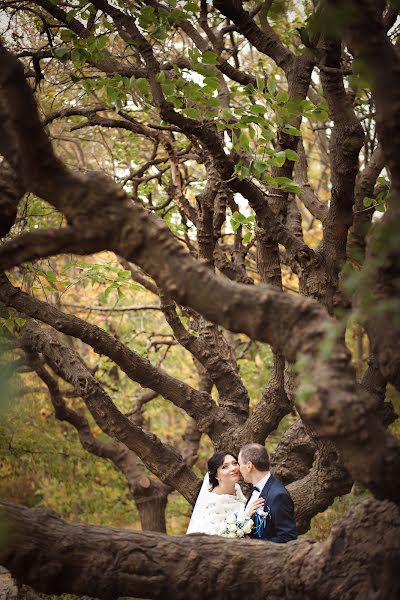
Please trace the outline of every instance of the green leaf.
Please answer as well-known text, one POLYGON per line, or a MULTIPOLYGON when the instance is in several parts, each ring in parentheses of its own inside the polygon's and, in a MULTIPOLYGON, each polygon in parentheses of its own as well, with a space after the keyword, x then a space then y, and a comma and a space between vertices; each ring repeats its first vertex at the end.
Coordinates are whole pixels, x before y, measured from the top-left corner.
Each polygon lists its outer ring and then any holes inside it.
POLYGON ((374 199, 367 196, 366 195, 363 199, 363 204, 365 208, 371 207, 374 203, 374 199))
POLYGON ((249 176, 250 172, 250 169, 240 163, 239 162, 236 166, 235 164, 235 171, 239 179, 244 179, 244 178, 249 176))
POLYGON ((251 139, 254 140, 255 138, 256 133, 254 128, 251 126, 249 126, 248 129, 249 134, 251 139))
POLYGON ((68 29, 64 29, 60 31, 60 36, 63 42, 70 41, 74 38, 74 35, 72 31, 68 29))
POLYGON ((215 90, 218 89, 219 85, 219 82, 217 78, 212 76, 208 76, 204 78, 204 82, 205 86, 211 90, 215 90))
POLYGON ((266 142, 267 143, 272 140, 275 136, 275 133, 272 131, 268 129, 264 128, 262 128, 262 140, 266 142))
POLYGON ((266 107, 263 106, 259 104, 255 104, 250 107, 250 112, 255 114, 264 115, 266 111, 266 107))
POLYGON ((46 279, 51 282, 53 282, 53 283, 57 281, 57 278, 54 272, 52 271, 47 271, 46 274, 46 279))
POLYGON ((317 121, 324 121, 328 120, 329 116, 327 112, 327 111, 324 110, 317 107, 311 111, 307 112, 307 116, 310 120, 317 121))
POLYGON ((243 237, 243 242, 247 244, 248 243, 249 243, 252 237, 252 233, 253 232, 249 231, 245 233, 243 237))
MULTIPOLYGON (((257 88, 259 92, 263 92, 265 85, 265 80, 262 78, 258 76, 256 76, 256 78, 257 88)), ((248 87, 247 85, 246 87, 248 87)))
POLYGON ((74 10, 70 10, 66 12, 66 21, 69 23, 73 20, 77 13, 77 11, 75 8, 74 10))
POLYGON ((102 294, 101 297, 101 299, 103 302, 107 302, 110 292, 117 287, 116 283, 112 283, 114 284, 109 285, 102 294))
POLYGON ((259 174, 263 173, 268 167, 268 166, 266 163, 259 160, 255 160, 252 162, 252 166, 255 172, 259 174))
POLYGON ((287 92, 283 90, 282 90, 278 92, 275 99, 277 103, 286 103, 289 97, 287 92))
POLYGON ((292 193, 300 193, 301 189, 299 185, 297 183, 290 179, 286 177, 275 177, 274 180, 274 185, 279 188, 284 189, 292 193))
POLYGON ((273 95, 274 97, 276 90, 276 85, 275 80, 271 77, 269 77, 267 81, 267 88, 272 97, 273 95))
POLYGON ((4 319, 3 324, 10 332, 13 332, 15 327, 15 321, 11 318, 6 318, 8 319, 4 319))
POLYGON ((191 12, 197 12, 198 10, 198 5, 194 2, 187 2, 184 7, 186 11, 191 12))
POLYGON ((274 160, 275 164, 279 167, 283 166, 286 160, 286 155, 285 151, 281 151, 274 154, 274 160))
POLYGON ((141 7, 139 21, 140 26, 146 29, 149 25, 154 23, 156 20, 154 12, 155 12, 153 7, 147 6, 141 7))
POLYGON ((181 22, 186 20, 187 16, 186 13, 181 10, 177 9, 175 9, 171 11, 168 11, 168 15, 167 18, 168 22, 172 24, 176 24, 181 23, 181 22))
POLYGON ((247 149, 249 149, 249 140, 245 133, 243 132, 242 132, 239 138, 239 142, 241 146, 247 149))
POLYGON ((79 67, 80 65, 81 67, 84 62, 84 57, 81 50, 74 48, 71 53, 71 59, 74 65, 79 67))
POLYGON ((241 225, 241 223, 232 219, 231 220, 231 226, 234 232, 236 232, 241 225))
POLYGON ((109 42, 109 39, 107 35, 103 35, 96 39, 96 45, 98 49, 102 49, 106 47, 109 42))
MULTIPOLYGON (((149 83, 147 79, 143 78, 140 78, 136 80, 136 85, 140 92, 144 95, 146 95, 149 91, 149 83)), ((132 81, 132 77, 131 80, 129 81, 132 81)))
POLYGON ((130 278, 131 276, 131 272, 128 270, 123 270, 118 272, 118 278, 121 279, 125 280, 130 278))
POLYGON ((202 63, 210 65, 214 65, 218 64, 218 58, 216 53, 212 51, 208 50, 202 54, 202 63))
POLYGON ((287 135, 296 136, 301 136, 302 134, 300 130, 296 128, 289 124, 288 124, 283 128, 283 132, 289 134, 287 135))
POLYGON ((182 110, 182 112, 183 114, 190 118, 196 119, 200 117, 200 113, 198 109, 194 108, 186 108, 182 110))
POLYGON ((286 111, 291 115, 298 115, 302 114, 303 110, 303 101, 302 101, 298 99, 293 99, 288 100, 285 106, 286 111))
POLYGON ((61 60, 62 60, 68 56, 70 52, 69 48, 65 47, 62 47, 54 49, 54 55, 61 60))
POLYGON ((237 211, 235 211, 232 216, 232 218, 240 223, 244 223, 246 221, 246 217, 244 215, 237 211))
POLYGON ((211 97, 207 99, 206 104, 207 106, 212 108, 217 107, 220 105, 220 101, 218 97, 211 97))
POLYGON ((286 149, 285 152, 286 158, 291 161, 297 161, 299 158, 297 152, 291 149, 286 149))

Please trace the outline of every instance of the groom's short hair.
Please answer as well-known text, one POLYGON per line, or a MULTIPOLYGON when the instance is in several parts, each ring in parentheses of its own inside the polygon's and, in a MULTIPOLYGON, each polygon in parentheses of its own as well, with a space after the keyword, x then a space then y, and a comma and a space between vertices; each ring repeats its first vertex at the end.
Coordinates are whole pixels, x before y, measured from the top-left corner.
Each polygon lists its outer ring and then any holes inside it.
POLYGON ((250 443, 242 447, 240 451, 240 455, 243 461, 246 462, 250 461, 258 471, 268 471, 270 467, 269 455, 265 447, 260 444, 256 443, 250 443))

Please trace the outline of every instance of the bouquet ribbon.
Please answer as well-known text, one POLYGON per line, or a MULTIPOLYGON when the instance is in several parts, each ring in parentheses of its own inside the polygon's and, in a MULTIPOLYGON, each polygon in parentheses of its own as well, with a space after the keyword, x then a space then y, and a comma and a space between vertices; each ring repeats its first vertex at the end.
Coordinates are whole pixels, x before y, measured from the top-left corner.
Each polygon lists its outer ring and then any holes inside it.
POLYGON ((263 533, 266 526, 266 516, 262 516, 257 513, 253 514, 253 518, 255 522, 255 526, 258 537, 261 539, 263 533))

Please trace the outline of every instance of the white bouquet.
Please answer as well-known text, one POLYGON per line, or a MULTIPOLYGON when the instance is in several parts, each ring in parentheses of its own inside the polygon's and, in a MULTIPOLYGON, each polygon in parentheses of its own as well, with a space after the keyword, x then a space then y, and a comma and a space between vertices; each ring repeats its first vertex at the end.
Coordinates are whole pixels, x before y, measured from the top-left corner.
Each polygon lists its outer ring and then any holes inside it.
POLYGON ((250 533, 253 528, 254 524, 253 520, 249 517, 242 513, 236 512, 224 518, 224 521, 219 530, 218 535, 230 538, 241 538, 250 533))

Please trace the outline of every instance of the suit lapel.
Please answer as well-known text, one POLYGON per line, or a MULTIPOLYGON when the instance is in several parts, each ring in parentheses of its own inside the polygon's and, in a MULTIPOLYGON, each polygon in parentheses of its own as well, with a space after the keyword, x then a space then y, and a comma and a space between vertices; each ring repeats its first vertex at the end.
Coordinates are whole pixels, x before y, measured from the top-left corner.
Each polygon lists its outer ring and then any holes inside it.
MULTIPOLYGON (((263 488, 260 492, 260 497, 264 498, 265 502, 267 499, 267 497, 270 490, 272 486, 275 481, 274 477, 271 474, 267 482, 263 488)), ((247 499, 245 506, 245 509, 251 497, 251 494, 247 499)))
POLYGON ((260 493, 260 497, 262 496, 265 500, 266 501, 267 501, 268 495, 271 489, 273 484, 275 481, 274 477, 271 474, 268 480, 263 489, 262 489, 260 493))

